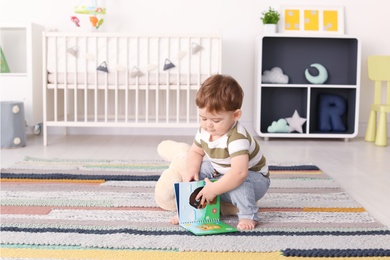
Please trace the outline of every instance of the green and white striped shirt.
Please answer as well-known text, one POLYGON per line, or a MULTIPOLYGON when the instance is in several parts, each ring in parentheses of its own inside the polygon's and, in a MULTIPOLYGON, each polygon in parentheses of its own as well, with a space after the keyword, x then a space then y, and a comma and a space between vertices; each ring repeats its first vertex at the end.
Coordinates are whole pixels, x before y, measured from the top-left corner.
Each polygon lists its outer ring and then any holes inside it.
POLYGON ((268 166, 265 158, 260 150, 260 146, 255 139, 254 140, 244 127, 238 121, 224 136, 214 141, 210 141, 210 134, 201 128, 200 127, 195 137, 194 143, 204 150, 207 159, 209 159, 216 171, 221 174, 227 173, 231 168, 231 158, 239 155, 248 154, 249 156, 249 170, 259 172, 268 177, 268 166))

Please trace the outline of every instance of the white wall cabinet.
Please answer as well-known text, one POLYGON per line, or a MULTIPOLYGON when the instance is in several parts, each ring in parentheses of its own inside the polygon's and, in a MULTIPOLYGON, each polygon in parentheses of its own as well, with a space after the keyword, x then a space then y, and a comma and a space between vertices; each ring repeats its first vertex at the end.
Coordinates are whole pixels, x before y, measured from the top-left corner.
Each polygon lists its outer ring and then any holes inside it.
POLYGON ((256 38, 255 95, 254 127, 258 135, 267 139, 271 137, 302 138, 343 138, 347 139, 355 137, 358 131, 360 80, 360 44, 357 38, 345 36, 327 37, 300 35, 293 35, 275 34, 256 38), (340 117, 346 129, 342 131, 332 129, 325 131, 319 125, 319 115, 320 109, 319 100, 322 94, 338 95, 345 100, 346 110, 340 117), (292 117, 295 110, 307 121, 303 124, 303 132, 280 132, 268 131, 268 127, 280 119, 292 117), (328 73, 327 81, 322 84, 311 84, 305 76, 305 71, 312 63, 319 63, 325 67, 328 73), (284 74, 289 77, 288 83, 263 83, 263 71, 278 67, 282 69, 284 74))
POLYGON ((44 27, 32 23, 27 24, 0 24, 0 45, 2 48, 10 70, 10 73, 0 73, 0 101, 24 101, 25 118, 27 125, 34 127, 42 122, 42 104, 43 100, 42 91, 42 34, 44 27))

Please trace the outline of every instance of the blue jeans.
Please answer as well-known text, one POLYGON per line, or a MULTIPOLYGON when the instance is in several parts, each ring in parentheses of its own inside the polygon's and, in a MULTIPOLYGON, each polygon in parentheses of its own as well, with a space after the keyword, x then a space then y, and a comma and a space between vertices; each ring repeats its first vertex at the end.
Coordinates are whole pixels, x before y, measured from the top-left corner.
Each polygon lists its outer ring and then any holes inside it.
MULTIPOLYGON (((258 172, 249 171, 247 177, 243 183, 235 189, 220 195, 220 199, 224 202, 228 202, 236 206, 239 210, 238 215, 239 219, 244 218, 259 221, 258 212, 259 208, 256 203, 260 199, 264 196, 268 189, 270 185, 270 179, 258 172)), ((214 177, 214 169, 209 161, 203 161, 200 170, 199 175, 199 179, 202 180, 206 178, 219 180, 218 179, 223 177, 223 173, 217 177, 214 177)))

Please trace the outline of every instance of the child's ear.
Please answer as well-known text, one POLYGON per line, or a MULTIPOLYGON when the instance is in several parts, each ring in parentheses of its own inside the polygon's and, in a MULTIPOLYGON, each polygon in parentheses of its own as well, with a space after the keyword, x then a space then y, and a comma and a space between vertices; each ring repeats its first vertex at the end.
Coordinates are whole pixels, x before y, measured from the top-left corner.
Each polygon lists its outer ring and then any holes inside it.
POLYGON ((240 120, 239 119, 242 115, 242 110, 240 109, 238 109, 234 111, 233 116, 234 120, 236 121, 240 120))

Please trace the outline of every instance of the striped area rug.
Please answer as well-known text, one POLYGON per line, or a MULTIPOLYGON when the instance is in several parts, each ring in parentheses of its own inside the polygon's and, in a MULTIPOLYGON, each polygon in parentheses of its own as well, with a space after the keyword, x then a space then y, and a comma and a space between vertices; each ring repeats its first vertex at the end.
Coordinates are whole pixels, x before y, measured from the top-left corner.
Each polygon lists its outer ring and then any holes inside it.
MULTIPOLYGON (((293 256, 304 256, 308 259, 320 257, 377 259, 381 257, 390 256, 390 230, 377 221, 344 191, 333 180, 314 165, 271 165, 271 188, 264 198, 259 201, 261 223, 255 230, 211 236, 196 236, 168 222, 175 213, 162 210, 156 205, 154 197, 154 187, 162 171, 168 167, 167 162, 155 161, 75 160, 51 159, 41 159, 29 157, 10 168, 1 169, 1 254, 2 258, 42 259, 46 258, 59 259, 199 259, 215 259, 221 257, 228 259, 288 259, 293 256)), ((222 220, 232 225, 236 225, 238 221, 237 216, 222 216, 222 220)))

